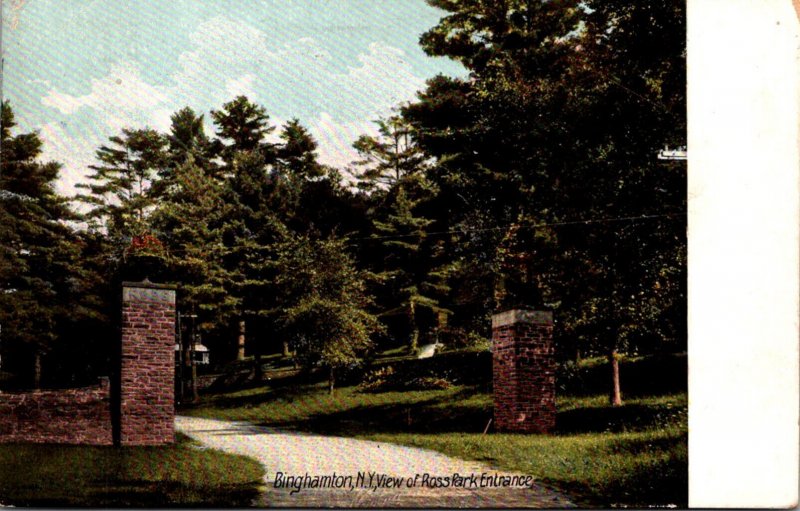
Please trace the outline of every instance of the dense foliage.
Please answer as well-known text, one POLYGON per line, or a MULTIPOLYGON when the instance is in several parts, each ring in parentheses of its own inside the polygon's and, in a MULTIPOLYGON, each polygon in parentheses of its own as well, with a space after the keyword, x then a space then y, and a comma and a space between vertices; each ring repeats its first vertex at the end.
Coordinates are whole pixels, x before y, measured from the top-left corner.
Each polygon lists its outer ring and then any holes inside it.
POLYGON ((298 118, 274 127, 265 108, 241 95, 209 113, 216 132, 205 134, 203 116, 186 107, 174 114, 168 134, 143 127, 125 129, 97 151, 79 218, 53 190, 59 164, 38 162, 42 144, 35 133, 15 134, 11 107, 3 104, 0 245, 0 309, 3 367, 38 379, 42 356, 64 343, 109 344, 101 335, 113 335, 119 281, 145 277, 179 284, 180 309, 196 314, 203 339, 221 359, 283 351, 307 365, 334 369, 356 363, 370 347, 417 347, 421 342, 487 336, 492 312, 513 306, 554 309, 560 357, 685 350, 686 259, 684 162, 659 162, 657 149, 686 143, 684 4, 680 2, 427 0, 445 12, 440 22, 419 38, 426 53, 458 60, 471 72, 467 79, 434 76, 411 104, 397 105, 396 115, 377 122, 378 135, 355 139, 357 186, 346 186, 339 171, 317 161, 317 143, 298 118))

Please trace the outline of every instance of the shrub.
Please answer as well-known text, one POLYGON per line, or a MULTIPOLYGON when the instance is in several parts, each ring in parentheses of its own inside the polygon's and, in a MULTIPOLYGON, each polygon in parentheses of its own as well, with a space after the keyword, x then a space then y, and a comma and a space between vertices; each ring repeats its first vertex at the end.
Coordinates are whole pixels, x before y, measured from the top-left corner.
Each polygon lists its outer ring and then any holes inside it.
POLYGON ((475 331, 468 331, 463 328, 457 327, 451 327, 447 326, 439 330, 437 338, 443 344, 449 348, 454 349, 472 347, 478 347, 484 350, 488 350, 491 345, 491 341, 485 338, 475 331))
POLYGON ((385 388, 390 385, 394 372, 392 366, 385 366, 369 372, 365 375, 364 379, 358 387, 362 391, 373 392, 387 389, 385 388))
POLYGON ((367 373, 363 381, 358 387, 361 392, 382 392, 394 390, 441 390, 451 388, 452 382, 445 377, 431 374, 417 376, 404 373, 396 373, 392 366, 385 366, 367 373))

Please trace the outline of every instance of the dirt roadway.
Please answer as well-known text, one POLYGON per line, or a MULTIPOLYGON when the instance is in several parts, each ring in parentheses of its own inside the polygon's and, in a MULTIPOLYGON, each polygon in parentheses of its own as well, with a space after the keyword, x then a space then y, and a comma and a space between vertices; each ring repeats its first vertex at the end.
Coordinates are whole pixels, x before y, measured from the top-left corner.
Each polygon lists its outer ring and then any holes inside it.
POLYGON ((199 441, 205 446, 251 457, 260 461, 266 469, 264 493, 254 505, 260 507, 361 507, 374 508, 389 507, 460 508, 561 508, 574 506, 567 498, 531 481, 525 475, 499 472, 486 465, 454 458, 429 450, 348 438, 280 431, 243 422, 234 422, 179 416, 176 420, 176 429, 199 441), (337 486, 325 488, 313 487, 320 485, 337 486), (515 484, 502 488, 503 482, 515 484))

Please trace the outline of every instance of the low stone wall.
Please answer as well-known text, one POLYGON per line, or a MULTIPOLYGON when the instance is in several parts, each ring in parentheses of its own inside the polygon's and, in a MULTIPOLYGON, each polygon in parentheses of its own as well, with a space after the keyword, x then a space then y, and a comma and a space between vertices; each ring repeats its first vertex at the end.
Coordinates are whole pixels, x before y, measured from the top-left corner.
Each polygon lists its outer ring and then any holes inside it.
POLYGON ((47 443, 109 445, 113 444, 109 380, 103 377, 98 385, 85 388, 31 391, 27 392, 0 392, 0 443, 22 442, 31 443, 47 443))

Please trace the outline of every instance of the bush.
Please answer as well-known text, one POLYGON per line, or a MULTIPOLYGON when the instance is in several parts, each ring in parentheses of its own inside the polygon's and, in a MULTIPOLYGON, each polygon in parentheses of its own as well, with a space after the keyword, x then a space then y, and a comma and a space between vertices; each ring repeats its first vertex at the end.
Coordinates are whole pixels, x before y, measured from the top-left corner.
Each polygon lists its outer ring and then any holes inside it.
POLYGON ((421 376, 411 376, 407 374, 396 373, 392 366, 384 366, 367 373, 363 381, 358 387, 361 392, 376 392, 414 390, 441 390, 450 388, 453 384, 447 378, 430 374, 421 376))
POLYGON ((445 327, 438 331, 437 337, 440 342, 451 349, 467 348, 478 347, 482 349, 488 350, 491 345, 491 341, 485 338, 476 332, 472 331, 468 331, 459 327, 445 327))
POLYGON ((385 366, 369 372, 365 375, 364 379, 358 387, 362 391, 372 392, 381 390, 385 390, 394 375, 394 371, 392 366, 385 366))

